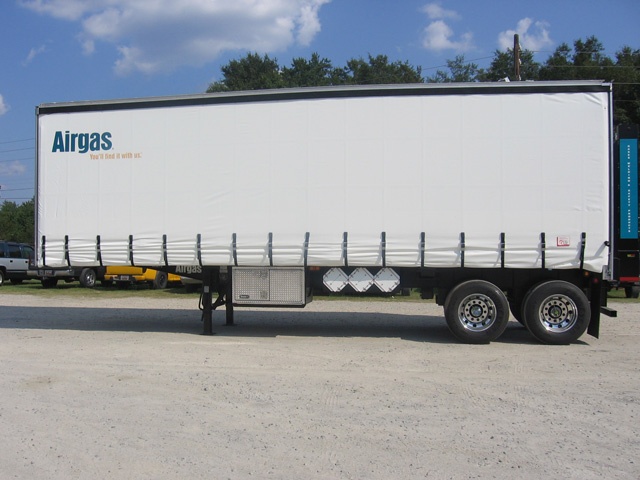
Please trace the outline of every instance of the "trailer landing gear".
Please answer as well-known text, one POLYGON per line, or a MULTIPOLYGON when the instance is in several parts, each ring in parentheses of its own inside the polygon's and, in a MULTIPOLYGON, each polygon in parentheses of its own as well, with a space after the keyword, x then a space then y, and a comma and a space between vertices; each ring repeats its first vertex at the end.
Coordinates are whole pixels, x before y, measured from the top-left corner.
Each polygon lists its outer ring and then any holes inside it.
POLYGON ((203 292, 200 301, 200 307, 202 311, 203 331, 203 335, 214 335, 213 328, 213 311, 224 304, 226 312, 225 318, 226 318, 225 326, 234 326, 234 312, 232 298, 232 286, 230 274, 225 270, 218 268, 211 268, 203 267, 202 275, 203 285, 203 292), (212 302, 214 289, 218 294, 218 298, 212 302))

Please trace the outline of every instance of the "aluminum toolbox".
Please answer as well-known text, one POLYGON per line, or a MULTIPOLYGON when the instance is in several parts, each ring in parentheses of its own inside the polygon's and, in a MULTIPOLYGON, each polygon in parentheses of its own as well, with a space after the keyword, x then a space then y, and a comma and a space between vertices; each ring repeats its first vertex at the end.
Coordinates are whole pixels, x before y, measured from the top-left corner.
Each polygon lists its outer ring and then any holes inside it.
POLYGON ((284 306, 304 306, 306 302, 305 287, 305 275, 304 268, 294 267, 237 267, 232 269, 233 303, 237 305, 284 306))

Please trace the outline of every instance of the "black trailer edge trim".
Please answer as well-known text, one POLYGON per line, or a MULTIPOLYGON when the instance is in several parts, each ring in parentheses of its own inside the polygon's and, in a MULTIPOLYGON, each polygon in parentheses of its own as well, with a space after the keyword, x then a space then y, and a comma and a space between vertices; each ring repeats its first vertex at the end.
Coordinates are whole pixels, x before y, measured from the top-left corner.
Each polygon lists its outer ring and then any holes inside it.
POLYGON ((203 265, 202 261, 201 242, 201 235, 199 232, 196 237, 197 261, 198 259, 199 266, 202 267, 203 265))
POLYGON ((238 266, 237 246, 237 234, 233 232, 232 237, 232 250, 234 265, 238 266))
POLYGON ((102 253, 101 246, 101 236, 97 234, 96 239, 96 256, 100 266, 103 267, 102 253))
POLYGON ((306 232, 305 234, 305 238, 303 248, 303 264, 305 268, 307 267, 308 263, 308 254, 310 238, 310 232, 306 232))
POLYGON ((382 266, 386 268, 386 232, 382 231, 384 232, 381 232, 381 246, 382 266))
POLYGON ((162 240, 162 249, 163 259, 166 267, 170 266, 169 265, 168 261, 167 242, 167 235, 163 233, 162 240))
POLYGON ((348 231, 343 233, 342 252, 344 264, 345 267, 348 267, 348 231))
POLYGON ((65 262, 66 260, 68 266, 71 267, 70 257, 69 250, 69 236, 65 234, 64 241, 64 254, 65 262))
POLYGON ((44 235, 42 235, 41 242, 41 255, 43 266, 46 266, 46 236, 44 235))
POLYGON ((133 235, 129 235, 129 247, 128 245, 129 261, 131 266, 135 266, 134 260, 133 245, 133 235))

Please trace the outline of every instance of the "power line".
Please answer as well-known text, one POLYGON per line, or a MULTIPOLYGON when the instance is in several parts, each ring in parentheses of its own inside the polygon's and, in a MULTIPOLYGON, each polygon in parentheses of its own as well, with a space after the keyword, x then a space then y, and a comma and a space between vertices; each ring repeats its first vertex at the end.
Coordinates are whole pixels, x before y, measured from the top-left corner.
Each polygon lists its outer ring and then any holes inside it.
MULTIPOLYGON (((469 64, 473 62, 487 59, 491 59, 495 57, 495 55, 490 55, 492 56, 481 57, 473 59, 467 60, 465 59, 464 65, 465 63, 465 65, 469 64)), ((449 64, 444 64, 442 65, 430 67, 422 67, 422 70, 431 70, 441 68, 445 68, 449 66, 449 64)))
POLYGON ((607 69, 623 68, 630 69, 640 69, 640 66, 613 65, 575 65, 571 64, 563 65, 548 65, 540 65, 546 68, 589 68, 596 69, 594 68, 607 69))
POLYGON ((18 143, 22 142, 31 141, 35 140, 35 138, 30 138, 26 139, 16 140, 4 141, 0 142, 0 145, 10 144, 14 143, 18 143))
POLYGON ((7 153, 21 151, 32 150, 36 147, 26 147, 24 148, 16 149, 4 150, 0 150, 0 153, 7 153))

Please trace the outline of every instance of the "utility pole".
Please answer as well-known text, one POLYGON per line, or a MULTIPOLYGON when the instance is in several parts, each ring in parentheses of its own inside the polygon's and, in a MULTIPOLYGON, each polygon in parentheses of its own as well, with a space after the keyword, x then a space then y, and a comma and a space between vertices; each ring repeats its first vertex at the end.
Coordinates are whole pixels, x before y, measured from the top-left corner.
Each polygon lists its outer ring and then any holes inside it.
POLYGON ((519 42, 519 35, 514 33, 514 45, 513 49, 514 55, 514 75, 516 82, 521 80, 520 70, 521 62, 521 50, 519 42))

